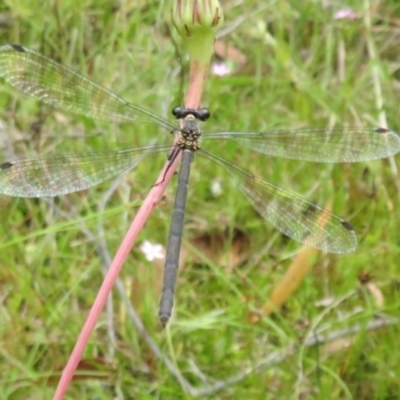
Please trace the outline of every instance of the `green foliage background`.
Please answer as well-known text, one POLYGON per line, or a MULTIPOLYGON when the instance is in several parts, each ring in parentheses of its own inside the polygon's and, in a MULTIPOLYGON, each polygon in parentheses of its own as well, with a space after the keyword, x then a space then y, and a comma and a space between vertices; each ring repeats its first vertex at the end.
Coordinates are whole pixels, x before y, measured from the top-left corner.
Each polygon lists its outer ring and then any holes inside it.
MULTIPOLYGON (((174 317, 168 334, 161 331, 157 318, 160 268, 146 260, 138 245, 145 240, 166 245, 175 185, 171 185, 142 232, 121 277, 152 339, 173 359, 180 374, 196 388, 256 366, 270 356, 298 345, 283 361, 206 397, 218 399, 400 399, 399 325, 368 331, 365 326, 379 315, 399 317, 399 195, 398 156, 391 160, 336 166, 289 161, 256 155, 250 151, 222 144, 214 151, 236 162, 257 175, 322 205, 333 199, 333 212, 351 221, 360 237, 358 250, 349 256, 317 255, 312 272, 279 314, 255 322, 254 313, 260 309, 301 248, 263 221, 249 205, 223 171, 196 158, 190 184, 185 235, 186 259, 180 274, 174 317), (249 256, 232 268, 219 265, 193 246, 189 240, 200 235, 225 238, 220 246, 229 255, 233 250, 232 241, 237 231, 250 243, 249 256), (317 331, 334 332, 358 325, 357 333, 325 346, 304 347, 304 339, 317 331), (359 284, 359 275, 368 273, 383 296, 383 305, 378 307, 377 296, 359 284), (224 194, 215 197, 210 189, 213 181, 221 183, 224 194), (330 307, 318 306, 322 299, 333 299, 330 307)), ((227 77, 209 76, 202 102, 213 112, 203 130, 265 131, 269 129, 358 125, 381 126, 386 120, 390 128, 400 133, 399 112, 400 94, 399 27, 400 3, 393 1, 276 1, 269 4, 253 0, 244 2, 223 1, 226 24, 222 42, 244 54, 247 62, 227 77), (351 6, 358 15, 354 20, 333 18, 336 11, 351 6)), ((103 233, 112 256, 166 158, 162 155, 144 160, 135 170, 123 176, 117 190, 112 192, 103 211, 98 209, 112 183, 108 182, 87 191, 49 200, 0 198, 0 399, 49 399, 103 278, 98 248, 103 233)), ((187 75, 185 49, 169 23, 169 2, 68 0, 64 1, 3 0, 0 4, 0 43, 21 43, 71 67, 129 100, 168 118, 172 107, 183 102, 187 75)), ((45 108, 0 81, 1 161, 8 161, 12 152, 20 158, 57 153, 97 151, 130 147, 171 140, 152 125, 113 126, 45 108)), ((127 316, 125 304, 114 295, 113 314, 104 314, 85 354, 88 361, 97 360, 96 368, 75 381, 68 394, 67 399, 170 399, 191 398, 173 378, 163 362, 152 353, 127 316), (110 318, 117 338, 112 347, 106 321, 110 318)))

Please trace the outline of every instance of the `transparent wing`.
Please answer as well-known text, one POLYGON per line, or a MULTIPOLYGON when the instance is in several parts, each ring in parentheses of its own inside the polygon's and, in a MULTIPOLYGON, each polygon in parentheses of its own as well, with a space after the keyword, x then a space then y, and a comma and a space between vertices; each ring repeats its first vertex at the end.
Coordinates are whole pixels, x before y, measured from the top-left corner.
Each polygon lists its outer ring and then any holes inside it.
POLYGON ((215 162, 228 171, 241 191, 259 213, 264 218, 287 236, 305 245, 330 253, 344 254, 354 251, 357 246, 357 237, 351 225, 346 221, 310 202, 252 175, 240 168, 210 153, 200 150, 198 153, 215 162))
POLYGON ((0 76, 20 91, 50 106, 73 113, 87 116, 96 119, 118 123, 123 122, 152 122, 170 130, 175 128, 168 121, 140 107, 130 104, 109 90, 93 82, 82 75, 34 51, 19 45, 2 45, 0 49, 0 76))
POLYGON ((352 127, 346 128, 305 129, 287 130, 279 130, 261 133, 221 132, 203 135, 204 138, 215 140, 220 139, 230 139, 256 151, 273 156, 315 162, 354 162, 372 160, 388 157, 393 155, 400 151, 400 138, 398 134, 390 130, 382 128, 369 128, 352 127))
POLYGON ((71 154, 6 162, 0 164, 0 194, 21 197, 52 197, 87 189, 113 177, 124 171, 134 167, 146 154, 164 151, 171 148, 168 144, 164 146, 138 148, 130 150, 81 154, 71 154))

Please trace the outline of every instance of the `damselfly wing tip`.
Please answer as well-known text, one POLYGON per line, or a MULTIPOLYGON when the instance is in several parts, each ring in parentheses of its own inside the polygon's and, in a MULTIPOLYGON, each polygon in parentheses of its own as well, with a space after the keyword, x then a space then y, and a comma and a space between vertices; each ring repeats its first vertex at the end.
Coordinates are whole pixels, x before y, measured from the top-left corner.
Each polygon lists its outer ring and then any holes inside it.
POLYGON ((10 162, 5 162, 1 164, 0 165, 0 169, 7 169, 12 167, 14 165, 10 162))
POLYGON ((350 231, 355 231, 354 227, 347 221, 346 220, 342 220, 341 222, 343 227, 350 231))
POLYGON ((11 44, 10 46, 15 50, 19 52, 25 52, 25 50, 21 45, 17 44, 11 44))
POLYGON ((375 132, 385 137, 385 143, 384 141, 385 146, 383 154, 380 154, 380 157, 376 157, 376 159, 380 158, 384 158, 396 155, 400 150, 400 138, 399 134, 392 130, 385 128, 379 127, 375 129, 375 132))

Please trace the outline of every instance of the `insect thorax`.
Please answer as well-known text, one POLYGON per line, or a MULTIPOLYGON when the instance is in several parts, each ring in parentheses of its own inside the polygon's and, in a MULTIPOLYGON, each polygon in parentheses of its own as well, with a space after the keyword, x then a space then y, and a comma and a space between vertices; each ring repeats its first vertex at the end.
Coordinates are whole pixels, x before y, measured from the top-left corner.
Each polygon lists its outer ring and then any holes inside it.
POLYGON ((179 137, 177 145, 182 149, 186 149, 196 151, 200 149, 200 139, 201 133, 197 125, 197 121, 194 115, 189 114, 184 118, 180 120, 180 128, 179 137))

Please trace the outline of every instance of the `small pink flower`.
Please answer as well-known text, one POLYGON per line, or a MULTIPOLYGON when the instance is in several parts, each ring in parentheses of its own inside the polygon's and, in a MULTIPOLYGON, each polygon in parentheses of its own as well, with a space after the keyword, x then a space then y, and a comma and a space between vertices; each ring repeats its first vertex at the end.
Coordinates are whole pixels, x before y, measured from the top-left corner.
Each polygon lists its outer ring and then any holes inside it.
POLYGON ((211 68, 212 74, 216 75, 217 76, 225 76, 231 73, 231 69, 226 62, 213 62, 211 68))
POLYGON ((346 8, 335 12, 334 17, 334 19, 347 19, 352 21, 356 19, 360 18, 360 14, 356 13, 355 11, 350 8, 346 8))

